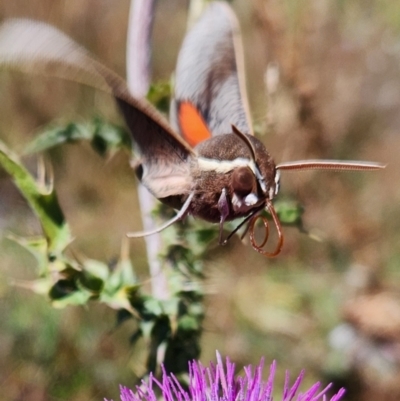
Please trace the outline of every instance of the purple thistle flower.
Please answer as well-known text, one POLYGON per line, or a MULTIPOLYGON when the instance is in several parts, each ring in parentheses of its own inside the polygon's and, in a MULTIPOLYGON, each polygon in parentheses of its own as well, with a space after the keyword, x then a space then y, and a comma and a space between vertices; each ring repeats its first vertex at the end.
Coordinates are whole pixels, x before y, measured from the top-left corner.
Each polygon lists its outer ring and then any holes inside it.
MULTIPOLYGON (((187 391, 182 387, 176 377, 172 374, 167 374, 163 368, 161 383, 151 373, 147 382, 142 380, 142 385, 136 387, 136 393, 124 386, 120 386, 120 395, 121 401, 158 401, 158 394, 160 389, 163 401, 273 401, 273 383, 276 370, 276 361, 271 363, 269 376, 266 382, 261 379, 264 366, 264 358, 254 370, 249 366, 245 367, 243 376, 234 377, 235 365, 226 357, 226 367, 217 351, 217 365, 211 363, 208 368, 196 361, 189 363, 189 383, 187 391), (156 391, 152 384, 156 383, 156 391)), ((332 385, 330 384, 320 391, 321 383, 317 382, 304 393, 298 391, 304 375, 303 369, 291 387, 289 383, 289 373, 286 372, 282 401, 328 401, 326 394, 332 385)), ((346 391, 342 388, 337 393, 331 397, 329 401, 339 401, 346 391)))

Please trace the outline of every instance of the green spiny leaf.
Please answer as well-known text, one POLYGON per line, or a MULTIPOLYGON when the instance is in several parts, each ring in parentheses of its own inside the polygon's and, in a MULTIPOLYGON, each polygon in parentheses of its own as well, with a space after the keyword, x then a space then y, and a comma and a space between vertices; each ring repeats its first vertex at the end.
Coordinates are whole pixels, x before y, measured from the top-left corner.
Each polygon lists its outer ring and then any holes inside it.
POLYGON ((83 271, 87 273, 89 275, 98 279, 99 279, 104 282, 108 280, 109 276, 109 269, 107 265, 99 261, 91 259, 88 259, 83 262, 83 271))
POLYGON ((11 176, 15 184, 23 195, 39 219, 43 229, 48 245, 49 252, 61 252, 72 240, 69 228, 66 222, 62 211, 58 202, 57 196, 54 190, 44 192, 32 176, 22 164, 19 159, 4 143, 0 141, 0 164, 11 176))
POLYGON ((199 330, 200 326, 199 321, 198 319, 192 316, 188 315, 183 315, 179 320, 178 324, 180 329, 182 329, 186 331, 193 330, 199 330))
POLYGON ((62 297, 56 298, 52 300, 52 306, 56 308, 63 308, 67 306, 74 305, 85 305, 92 297, 93 296, 91 292, 84 289, 81 289, 74 291, 69 294, 62 297))
POLYGON ((129 133, 121 127, 105 122, 99 118, 95 118, 92 122, 82 124, 72 123, 48 128, 40 134, 26 146, 24 153, 29 154, 44 151, 59 145, 66 143, 71 143, 79 141, 89 141, 94 149, 102 156, 106 155, 110 152, 123 148, 130 151, 132 147, 132 143, 129 133))
POLYGON ((67 142, 73 142, 79 140, 90 140, 92 137, 89 125, 87 124, 81 124, 69 123, 68 125, 62 126, 51 127, 45 130, 28 144, 24 150, 24 154, 38 153, 67 142))

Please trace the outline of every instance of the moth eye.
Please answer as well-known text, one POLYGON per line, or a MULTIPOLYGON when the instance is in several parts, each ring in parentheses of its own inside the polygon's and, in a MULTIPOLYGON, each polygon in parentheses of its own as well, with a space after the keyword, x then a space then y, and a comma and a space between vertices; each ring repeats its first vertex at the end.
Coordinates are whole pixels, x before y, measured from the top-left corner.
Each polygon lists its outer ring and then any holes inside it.
POLYGON ((141 182, 143 175, 143 167, 141 162, 140 164, 139 164, 134 167, 134 172, 135 170, 136 175, 141 182))
POLYGON ((243 196, 251 193, 253 188, 256 187, 256 179, 252 171, 247 167, 239 167, 234 170, 232 176, 232 185, 233 191, 239 195, 243 196))

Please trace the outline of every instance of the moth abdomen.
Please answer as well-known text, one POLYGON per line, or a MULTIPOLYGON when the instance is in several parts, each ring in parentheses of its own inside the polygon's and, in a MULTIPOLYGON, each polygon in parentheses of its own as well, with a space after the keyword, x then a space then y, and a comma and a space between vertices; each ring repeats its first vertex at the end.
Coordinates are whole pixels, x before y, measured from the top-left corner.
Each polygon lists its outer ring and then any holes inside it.
POLYGON ((157 199, 164 204, 177 210, 180 210, 182 207, 187 197, 187 195, 172 195, 174 196, 170 196, 163 198, 157 199))

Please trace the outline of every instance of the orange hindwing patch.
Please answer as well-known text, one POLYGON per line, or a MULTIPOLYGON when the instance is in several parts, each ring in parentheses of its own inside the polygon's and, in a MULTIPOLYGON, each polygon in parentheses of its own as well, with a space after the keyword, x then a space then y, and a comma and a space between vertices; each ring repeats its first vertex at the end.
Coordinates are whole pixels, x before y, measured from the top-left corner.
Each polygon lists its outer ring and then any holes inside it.
POLYGON ((189 102, 181 102, 179 106, 179 110, 178 114, 179 118, 179 123, 183 137, 191 146, 195 146, 201 142, 211 137, 211 133, 208 128, 203 118, 199 112, 193 104, 189 102))

